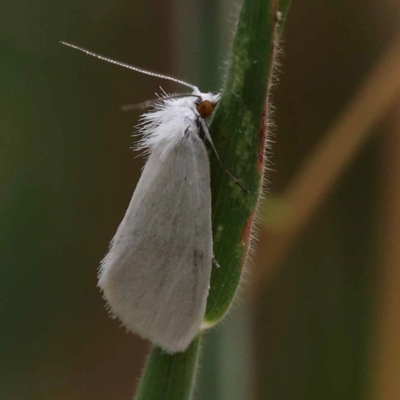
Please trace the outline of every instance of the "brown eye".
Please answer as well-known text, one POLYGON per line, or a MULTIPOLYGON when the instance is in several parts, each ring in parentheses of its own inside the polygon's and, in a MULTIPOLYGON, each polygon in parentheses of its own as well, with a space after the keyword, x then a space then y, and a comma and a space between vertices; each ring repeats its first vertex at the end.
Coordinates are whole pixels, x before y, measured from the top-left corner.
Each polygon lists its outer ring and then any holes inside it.
POLYGON ((204 101, 203 101, 197 105, 197 110, 202 118, 206 118, 211 115, 211 114, 213 110, 214 106, 210 101, 206 100, 204 101))

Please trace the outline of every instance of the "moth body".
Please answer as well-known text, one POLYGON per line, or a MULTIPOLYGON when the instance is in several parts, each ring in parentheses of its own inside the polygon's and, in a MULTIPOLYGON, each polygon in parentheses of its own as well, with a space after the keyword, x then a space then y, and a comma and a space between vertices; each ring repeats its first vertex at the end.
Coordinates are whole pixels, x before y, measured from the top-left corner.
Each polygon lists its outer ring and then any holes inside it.
POLYGON ((137 148, 145 149, 149 156, 124 217, 110 245, 109 251, 100 266, 98 282, 113 316, 118 317, 128 329, 170 353, 184 351, 199 332, 204 317, 212 267, 213 247, 211 220, 211 199, 209 161, 203 139, 207 139, 224 171, 242 190, 247 191, 222 163, 214 146, 204 119, 210 115, 219 100, 220 94, 201 93, 197 87, 181 80, 145 70, 105 57, 69 43, 60 42, 65 45, 107 62, 151 76, 172 81, 190 88, 193 93, 169 96, 165 94, 155 101, 143 102, 141 106, 155 105, 152 110, 142 115, 138 130, 142 137, 137 148))
POLYGON ((139 146, 147 149, 150 154, 127 211, 111 243, 109 252, 101 264, 99 275, 99 283, 113 315, 117 316, 127 328, 171 353, 185 350, 199 332, 204 316, 211 272, 213 252, 212 247, 211 200, 209 162, 196 106, 200 98, 216 101, 216 95, 199 93, 195 96, 164 100, 157 104, 154 110, 143 115, 140 132, 143 136, 139 146))

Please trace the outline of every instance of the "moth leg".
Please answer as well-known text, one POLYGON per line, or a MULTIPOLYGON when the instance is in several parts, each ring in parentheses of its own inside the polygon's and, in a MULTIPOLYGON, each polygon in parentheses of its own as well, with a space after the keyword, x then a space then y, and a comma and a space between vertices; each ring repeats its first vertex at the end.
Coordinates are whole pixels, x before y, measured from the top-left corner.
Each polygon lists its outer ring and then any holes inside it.
POLYGON ((205 137, 209 142, 215 154, 220 165, 223 170, 233 181, 236 184, 246 193, 249 193, 249 190, 245 188, 239 180, 226 168, 221 159, 215 147, 211 137, 207 126, 203 119, 199 117, 200 128, 202 132, 203 132, 205 137))
POLYGON ((139 110, 145 110, 153 106, 157 103, 161 103, 165 101, 166 100, 174 99, 178 99, 188 97, 196 97, 201 99, 199 95, 192 94, 168 95, 166 93, 165 96, 161 96, 154 99, 147 100, 142 102, 132 104, 128 104, 121 106, 121 111, 128 112, 126 111, 139 110))
POLYGON ((220 268, 220 266, 215 256, 213 254, 212 263, 217 267, 215 268, 220 268))

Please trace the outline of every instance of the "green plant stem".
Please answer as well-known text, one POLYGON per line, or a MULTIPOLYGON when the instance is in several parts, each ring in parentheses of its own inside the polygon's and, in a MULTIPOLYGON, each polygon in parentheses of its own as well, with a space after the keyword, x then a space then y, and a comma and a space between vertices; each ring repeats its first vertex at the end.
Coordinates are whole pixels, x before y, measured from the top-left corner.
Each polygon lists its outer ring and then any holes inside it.
POLYGON ((159 348, 153 348, 150 353, 143 373, 137 393, 134 400, 155 400, 190 399, 194 384, 194 380, 197 363, 198 362, 200 337, 197 337, 185 352, 169 355, 159 348))
MULTIPOLYGON (((205 328, 213 325, 221 319, 229 308, 237 289, 246 259, 253 226, 254 215, 262 186, 265 162, 265 146, 267 138, 268 100, 268 93, 270 89, 278 34, 282 28, 279 24, 285 19, 290 1, 284 0, 279 4, 278 0, 244 0, 234 41, 225 85, 220 102, 210 126, 210 131, 219 153, 225 164, 251 193, 245 193, 226 176, 216 159, 214 154, 210 154, 214 247, 214 254, 221 267, 213 269, 205 319, 205 328)), ((153 348, 148 359, 135 400, 190 400, 198 358, 199 336, 185 352, 172 355, 168 355, 158 348, 153 348)))
POLYGON ((219 154, 227 167, 250 192, 245 193, 226 176, 213 154, 210 155, 212 191, 214 254, 221 268, 213 269, 205 319, 208 326, 214 325, 224 316, 232 302, 245 266, 253 227, 255 211, 258 203, 263 182, 265 163, 265 147, 268 136, 267 128, 269 113, 268 93, 271 86, 272 74, 275 59, 279 20, 287 12, 279 8, 278 0, 244 0, 232 49, 226 82, 218 107, 210 125, 210 131, 219 154))

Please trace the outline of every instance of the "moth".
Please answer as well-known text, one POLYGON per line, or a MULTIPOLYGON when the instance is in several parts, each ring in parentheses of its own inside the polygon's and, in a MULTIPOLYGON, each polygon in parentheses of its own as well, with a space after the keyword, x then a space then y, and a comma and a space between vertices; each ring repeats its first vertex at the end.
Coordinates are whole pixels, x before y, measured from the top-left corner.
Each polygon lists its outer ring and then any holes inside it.
POLYGON ((190 88, 192 93, 180 95, 169 95, 164 92, 158 99, 140 104, 154 108, 142 115, 138 130, 142 137, 138 147, 148 152, 148 158, 127 210, 110 245, 108 253, 101 263, 98 278, 98 284, 102 291, 112 315, 120 319, 128 329, 170 353, 184 351, 200 331, 205 312, 213 261, 213 240, 212 236, 210 175, 208 155, 204 140, 209 142, 223 169, 243 191, 247 191, 222 163, 211 138, 205 119, 211 115, 220 98, 220 94, 202 92, 195 86, 178 79, 144 70, 107 58, 71 44, 60 42, 63 44, 105 61, 151 76, 172 81, 190 88))

